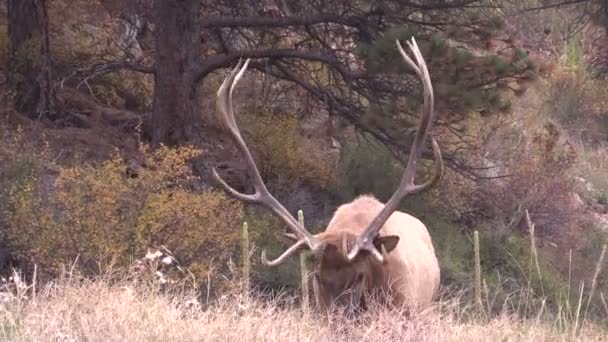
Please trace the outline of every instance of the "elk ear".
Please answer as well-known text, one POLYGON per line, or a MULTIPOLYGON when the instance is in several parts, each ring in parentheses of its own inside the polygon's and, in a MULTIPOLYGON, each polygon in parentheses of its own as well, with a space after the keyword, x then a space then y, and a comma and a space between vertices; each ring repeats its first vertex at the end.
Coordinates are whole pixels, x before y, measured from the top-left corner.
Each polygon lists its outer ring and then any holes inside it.
POLYGON ((383 245, 387 253, 389 253, 393 250, 394 250, 397 245, 399 241, 399 236, 393 235, 390 235, 386 236, 378 236, 374 239, 373 243, 377 250, 381 251, 382 245, 383 245))

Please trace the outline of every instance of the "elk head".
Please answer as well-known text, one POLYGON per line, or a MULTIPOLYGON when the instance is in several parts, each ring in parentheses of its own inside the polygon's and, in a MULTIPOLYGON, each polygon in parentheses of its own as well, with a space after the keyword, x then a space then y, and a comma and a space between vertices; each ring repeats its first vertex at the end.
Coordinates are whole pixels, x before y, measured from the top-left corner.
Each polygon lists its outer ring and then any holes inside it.
POLYGON ((248 203, 264 205, 283 220, 291 231, 287 236, 294 240, 294 244, 274 260, 268 260, 266 252, 262 251, 261 259, 263 264, 269 266, 279 266, 291 256, 303 250, 307 249, 314 260, 314 286, 318 288, 317 302, 325 307, 334 302, 348 302, 362 305, 363 293, 379 288, 386 282, 385 275, 381 270, 387 262, 389 255, 399 243, 399 237, 394 235, 382 236, 378 233, 399 205, 401 200, 408 195, 420 192, 431 187, 441 178, 443 171, 443 163, 438 144, 432 138, 432 145, 436 166, 434 173, 427 182, 418 185, 414 183, 417 161, 420 157, 427 134, 432 124, 434 113, 434 104, 431 80, 424 60, 414 38, 408 44, 414 56, 414 61, 409 57, 397 41, 397 47, 405 63, 411 67, 422 82, 424 99, 423 112, 419 125, 399 187, 378 213, 362 226, 337 230, 327 231, 314 235, 307 231, 275 198, 267 189, 260 175, 253 158, 241 135, 235 119, 232 101, 232 95, 235 87, 247 68, 249 60, 239 64, 224 81, 217 93, 217 105, 223 125, 227 128, 246 162, 255 192, 251 194, 242 193, 229 186, 213 168, 213 176, 226 192, 233 197, 248 203))

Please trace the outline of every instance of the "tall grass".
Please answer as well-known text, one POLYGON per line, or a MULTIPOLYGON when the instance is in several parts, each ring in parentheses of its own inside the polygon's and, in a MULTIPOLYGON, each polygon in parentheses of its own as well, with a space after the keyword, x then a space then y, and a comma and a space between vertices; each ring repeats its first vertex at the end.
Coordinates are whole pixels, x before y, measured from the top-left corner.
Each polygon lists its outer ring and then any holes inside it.
POLYGON ((480 252, 479 237, 479 233, 476 229, 474 232, 474 249, 475 269, 474 267, 475 273, 475 302, 481 306, 482 306, 481 293, 481 269, 480 252))
POLYGON ((241 246, 242 271, 243 283, 243 293, 248 296, 250 289, 250 277, 251 269, 250 248, 249 231, 247 222, 244 222, 242 227, 241 246))
MULTIPOLYGON (((307 252, 300 252, 299 258, 300 258, 301 287, 302 303, 302 309, 307 316, 309 312, 310 303, 309 292, 309 273, 308 266, 306 261, 307 257, 307 252)), ((304 215, 303 210, 298 210, 298 220, 301 226, 305 228, 304 221, 304 215)))
POLYGON ((473 308, 463 304, 458 296, 438 301, 434 306, 409 317, 398 309, 372 305, 369 311, 354 319, 337 314, 328 316, 305 315, 290 297, 267 298, 252 296, 245 300, 240 294, 234 293, 206 306, 199 304, 196 292, 187 288, 177 288, 170 291, 161 291, 155 283, 137 281, 118 273, 109 273, 94 279, 80 277, 75 273, 66 273, 56 281, 37 289, 35 298, 31 296, 34 284, 14 286, 15 278, 5 284, 0 311, 0 339, 7 341, 89 341, 261 341, 326 341, 519 341, 603 341, 608 335, 600 326, 583 321, 574 332, 561 330, 555 320, 521 319, 506 312, 487 320, 478 319, 473 308))

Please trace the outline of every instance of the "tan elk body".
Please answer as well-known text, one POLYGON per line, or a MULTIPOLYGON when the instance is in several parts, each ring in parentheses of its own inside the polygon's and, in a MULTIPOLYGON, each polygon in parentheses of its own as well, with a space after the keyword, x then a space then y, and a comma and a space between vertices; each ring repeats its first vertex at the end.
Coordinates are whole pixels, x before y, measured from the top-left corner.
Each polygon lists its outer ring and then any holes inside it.
POLYGON ((397 41, 397 47, 405 63, 411 67, 422 82, 424 93, 423 113, 400 184, 385 205, 370 195, 360 196, 351 202, 341 206, 336 210, 325 231, 315 235, 307 231, 268 191, 260 175, 254 160, 240 133, 235 119, 231 93, 247 68, 249 59, 242 67, 238 66, 224 81, 218 92, 217 104, 221 119, 231 135, 246 161, 255 193, 247 194, 239 192, 231 187, 213 170, 213 176, 230 195, 245 202, 264 205, 285 222, 292 232, 286 235, 294 240, 294 244, 275 260, 269 261, 262 250, 262 262, 268 266, 278 266, 291 256, 305 249, 310 250, 314 262, 313 285, 317 290, 317 302, 324 310, 335 304, 365 308, 367 295, 378 292, 395 304, 411 307, 420 307, 431 303, 439 287, 440 271, 431 238, 425 225, 415 217, 396 210, 404 197, 430 188, 440 180, 443 172, 443 163, 438 144, 431 138, 434 157, 436 164, 435 171, 428 181, 419 185, 414 184, 417 163, 434 117, 434 102, 431 81, 425 62, 413 37, 408 44, 414 55, 415 62, 407 55, 397 41))
MULTIPOLYGON (((367 292, 375 289, 392 295, 393 302, 397 305, 407 305, 417 307, 430 303, 439 286, 440 276, 440 271, 431 238, 424 224, 416 218, 406 213, 395 211, 383 226, 379 233, 380 238, 395 236, 399 238, 395 248, 389 253, 384 263, 378 263, 375 259, 367 258, 357 262, 341 263, 342 272, 338 272, 329 265, 321 265, 319 273, 330 273, 326 278, 335 277, 337 281, 349 283, 345 278, 355 276, 360 272, 366 278, 374 276, 370 279, 363 279, 367 292)), ((339 207, 324 232, 316 235, 319 240, 328 242, 339 247, 338 255, 330 256, 335 260, 330 264, 336 264, 335 259, 340 258, 347 253, 342 250, 341 242, 345 237, 349 242, 355 237, 361 235, 365 229, 385 205, 372 196, 365 195, 339 207)), ((326 303, 328 299, 320 299, 319 303, 326 303)), ((353 300, 347 296, 347 300, 353 300)))

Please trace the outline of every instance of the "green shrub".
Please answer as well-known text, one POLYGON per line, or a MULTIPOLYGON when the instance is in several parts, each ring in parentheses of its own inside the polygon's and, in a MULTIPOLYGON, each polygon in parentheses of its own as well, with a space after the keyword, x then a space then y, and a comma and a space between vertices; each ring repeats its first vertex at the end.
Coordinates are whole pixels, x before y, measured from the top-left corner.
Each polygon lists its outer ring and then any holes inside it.
POLYGON ((590 314, 599 314, 599 317, 603 317, 606 313, 604 305, 600 299, 601 295, 608 296, 608 269, 605 258, 603 264, 598 265, 603 246, 608 243, 608 232, 601 228, 594 226, 589 226, 585 231, 585 235, 578 237, 581 243, 573 266, 579 271, 576 273, 581 273, 585 281, 586 297, 589 293, 592 281, 592 276, 596 271, 599 265, 599 272, 596 281, 596 290, 594 299, 590 302, 590 314))
POLYGON ((598 199, 598 203, 604 205, 608 205, 608 193, 603 193, 599 195, 598 199))
POLYGON ((362 194, 372 194, 382 201, 386 201, 392 194, 398 185, 401 177, 402 167, 398 162, 386 148, 380 144, 372 143, 365 140, 361 141, 351 141, 343 146, 337 172, 339 176, 336 181, 335 193, 342 202, 349 201, 362 194))
MULTIPOLYGON (((526 298, 529 311, 520 311, 519 314, 538 313, 544 301, 547 306, 546 310, 556 311, 564 298, 565 291, 567 284, 558 270, 549 261, 550 255, 539 254, 540 275, 534 266, 529 241, 523 238, 517 237, 503 230, 483 229, 480 233, 480 253, 482 276, 484 290, 482 294, 484 306, 490 312, 497 313, 502 312, 506 303, 513 305, 514 298, 526 298)), ((452 289, 466 289, 468 294, 467 300, 473 301, 472 287, 474 275, 474 256, 472 234, 466 233, 457 225, 440 220, 427 218, 426 223, 431 233, 441 269, 442 286, 452 289)), ((523 310, 523 307, 510 307, 514 311, 523 310)), ((568 300, 574 301, 574 296, 568 300)))
POLYGON ((266 289, 278 290, 281 289, 298 289, 300 285, 299 262, 299 258, 295 257, 290 258, 282 265, 278 267, 270 267, 262 265, 260 261, 261 250, 266 250, 269 258, 274 258, 283 252, 289 246, 285 243, 281 243, 281 239, 277 238, 284 229, 284 224, 278 219, 264 210, 259 210, 252 208, 247 208, 245 219, 248 222, 250 238, 255 248, 251 263, 253 267, 253 280, 256 286, 266 289))
POLYGON ((431 235, 436 254, 439 261, 441 272, 441 280, 442 286, 447 286, 455 288, 465 288, 472 283, 473 277, 473 247, 471 241, 469 241, 460 226, 442 218, 438 215, 428 215, 418 216, 425 224, 428 228, 431 235))
MULTIPOLYGON (((480 235, 480 253, 482 276, 486 289, 482 294, 485 308, 496 313, 502 310, 504 304, 518 297, 526 297, 530 306, 537 305, 530 312, 538 312, 543 299, 547 299, 546 303, 551 305, 550 310, 558 310, 559 301, 564 299, 565 290, 568 285, 552 259, 556 256, 539 249, 540 276, 534 266, 529 239, 519 236, 497 224, 479 227, 480 235)), ((472 285, 474 278, 474 255, 472 229, 450 221, 434 207, 432 195, 426 194, 417 200, 404 203, 401 210, 412 214, 424 222, 429 230, 441 269, 441 283, 444 288, 452 290, 467 290, 468 295, 465 299, 473 301, 472 285)), ((521 310, 512 306, 512 310, 521 310)))

